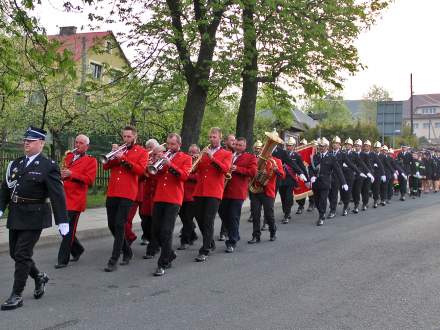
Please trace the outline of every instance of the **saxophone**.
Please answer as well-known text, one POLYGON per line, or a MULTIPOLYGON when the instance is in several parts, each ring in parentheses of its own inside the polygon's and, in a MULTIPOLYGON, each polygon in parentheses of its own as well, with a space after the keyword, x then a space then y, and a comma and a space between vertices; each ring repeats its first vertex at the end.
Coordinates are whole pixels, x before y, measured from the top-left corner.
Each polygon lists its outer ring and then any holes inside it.
POLYGON ((268 183, 270 179, 273 175, 273 169, 275 165, 274 159, 270 158, 277 144, 284 144, 283 140, 279 136, 275 129, 273 132, 265 132, 266 139, 265 143, 261 152, 258 156, 257 173, 255 177, 250 181, 249 186, 249 190, 253 193, 261 193, 264 189, 264 188, 268 183), (270 171, 266 171, 266 164, 269 161, 271 164, 270 171))

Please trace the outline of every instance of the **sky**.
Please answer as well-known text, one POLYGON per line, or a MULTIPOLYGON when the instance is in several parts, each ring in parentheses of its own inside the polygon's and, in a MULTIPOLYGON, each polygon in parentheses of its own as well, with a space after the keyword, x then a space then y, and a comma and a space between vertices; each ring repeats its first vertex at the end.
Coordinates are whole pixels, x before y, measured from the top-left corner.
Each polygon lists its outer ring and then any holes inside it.
MULTIPOLYGON (((381 19, 368 31, 362 33, 356 43, 362 63, 368 68, 346 79, 344 90, 342 94, 345 99, 359 99, 366 94, 372 85, 378 85, 388 90, 394 100, 404 100, 410 97, 410 73, 413 73, 413 89, 415 94, 440 93, 440 59, 439 26, 440 0, 397 0, 384 12, 381 19)), ((62 9, 63 0, 45 0, 43 6, 37 10, 37 14, 40 18, 42 25, 46 27, 48 34, 57 34, 60 26, 74 25, 78 27, 85 26, 83 32, 87 32, 87 16, 76 13, 65 13, 62 9)), ((112 29, 116 31, 123 29, 123 25, 104 27, 105 30, 112 29)))

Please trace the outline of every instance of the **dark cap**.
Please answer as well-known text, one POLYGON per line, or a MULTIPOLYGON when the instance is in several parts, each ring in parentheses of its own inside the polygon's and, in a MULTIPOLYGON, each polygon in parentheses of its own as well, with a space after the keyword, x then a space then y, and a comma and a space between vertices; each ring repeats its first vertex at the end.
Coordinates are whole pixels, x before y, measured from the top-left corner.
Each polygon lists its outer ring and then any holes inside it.
POLYGON ((24 140, 45 140, 47 132, 45 130, 30 126, 26 131, 24 135, 24 140))

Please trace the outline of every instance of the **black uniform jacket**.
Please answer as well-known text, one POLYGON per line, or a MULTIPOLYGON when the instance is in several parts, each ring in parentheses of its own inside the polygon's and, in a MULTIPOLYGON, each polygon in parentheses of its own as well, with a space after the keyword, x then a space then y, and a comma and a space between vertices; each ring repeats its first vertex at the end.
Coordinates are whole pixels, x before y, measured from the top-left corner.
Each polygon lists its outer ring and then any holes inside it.
POLYGON ((319 190, 330 189, 331 185, 332 177, 332 173, 335 171, 341 185, 345 185, 346 183, 343 173, 337 162, 336 158, 330 153, 332 152, 328 152, 322 157, 320 153, 313 155, 312 163, 309 167, 310 176, 314 176, 317 178, 315 184, 314 182, 314 187, 319 190))
POLYGON ((68 222, 63 184, 60 178, 60 171, 57 164, 40 154, 26 168, 25 157, 20 157, 12 162, 9 173, 7 173, 10 183, 16 182, 14 186, 8 187, 6 180, 3 180, 0 190, 0 210, 4 211, 7 205, 9 205, 9 212, 7 222, 7 228, 19 230, 36 230, 50 227, 52 224, 51 208, 53 211, 56 224, 68 222))

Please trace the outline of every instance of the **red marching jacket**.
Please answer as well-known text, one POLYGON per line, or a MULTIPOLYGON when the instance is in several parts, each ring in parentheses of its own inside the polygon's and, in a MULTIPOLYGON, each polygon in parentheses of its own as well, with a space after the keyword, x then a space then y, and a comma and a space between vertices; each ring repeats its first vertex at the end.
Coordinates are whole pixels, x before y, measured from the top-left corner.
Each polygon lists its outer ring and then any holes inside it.
POLYGON ((136 200, 138 189, 138 179, 144 172, 148 162, 148 154, 145 149, 138 145, 135 145, 127 150, 121 159, 114 159, 103 165, 104 170, 110 170, 110 177, 107 192, 107 197, 117 197, 129 199, 133 201, 136 200))
POLYGON ((172 158, 169 165, 165 165, 156 175, 157 183, 153 201, 156 202, 164 202, 174 204, 182 205, 184 194, 184 183, 188 178, 192 165, 192 158, 188 155, 179 151, 172 158))
POLYGON ((211 197, 219 199, 222 199, 224 190, 225 174, 230 170, 232 159, 232 153, 223 149, 219 149, 213 156, 212 160, 205 153, 196 168, 197 182, 194 193, 194 197, 211 197))
POLYGON ((193 198, 194 191, 197 181, 197 175, 195 174, 189 174, 188 180, 184 183, 184 195, 183 202, 193 202, 194 200, 194 196, 193 198))
MULTIPOLYGON (((264 188, 264 192, 266 196, 271 198, 275 198, 276 194, 276 179, 279 175, 280 179, 284 179, 286 175, 284 170, 283 167, 281 160, 277 158, 272 156, 270 159, 272 158, 276 163, 278 168, 278 174, 274 172, 268 183, 264 188)), ((268 160, 266 163, 266 171, 268 172, 272 171, 273 166, 272 162, 268 160)))
POLYGON ((232 173, 232 177, 228 184, 226 185, 223 196, 223 199, 232 199, 245 200, 248 195, 248 188, 250 179, 256 175, 257 171, 257 159, 255 155, 246 152, 240 155, 233 164, 237 167, 232 173))
POLYGON ((67 210, 83 212, 86 208, 88 187, 92 185, 95 180, 97 171, 97 160, 93 157, 86 154, 73 161, 74 155, 73 153, 68 153, 64 160, 64 168, 71 170, 71 175, 63 179, 64 188, 66 199, 66 204, 67 210))
POLYGON ((153 200, 154 194, 157 182, 157 181, 156 177, 152 176, 148 176, 143 179, 143 191, 142 202, 139 208, 139 214, 141 215, 148 216, 152 216, 153 200))

